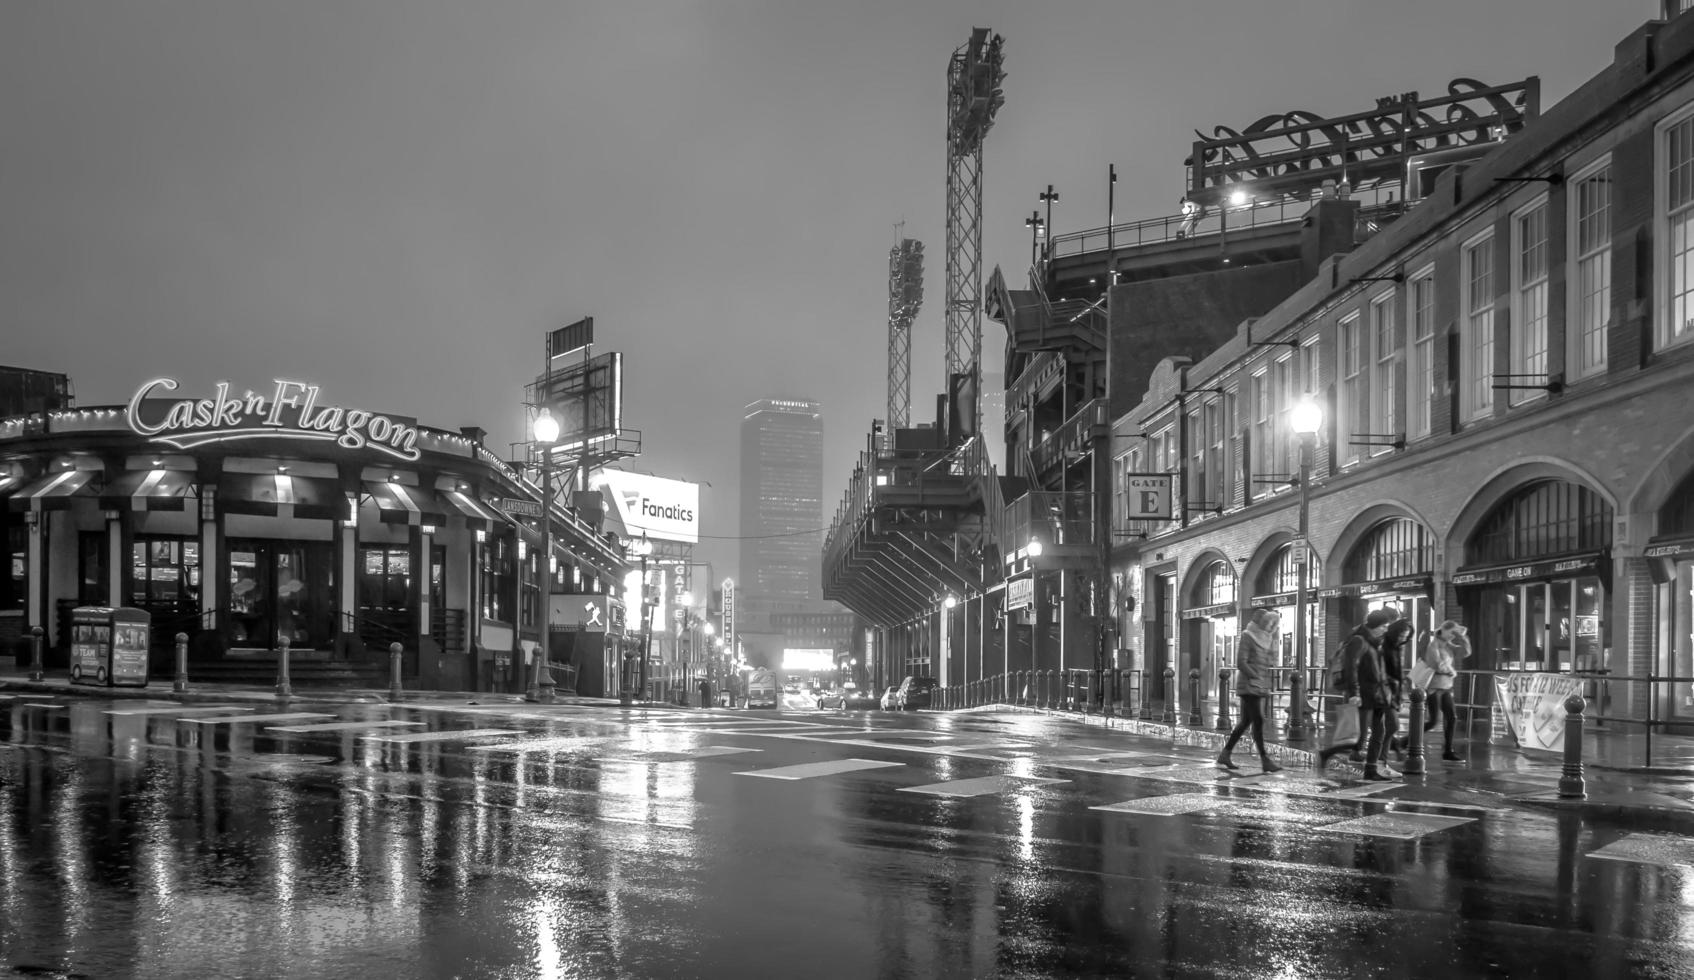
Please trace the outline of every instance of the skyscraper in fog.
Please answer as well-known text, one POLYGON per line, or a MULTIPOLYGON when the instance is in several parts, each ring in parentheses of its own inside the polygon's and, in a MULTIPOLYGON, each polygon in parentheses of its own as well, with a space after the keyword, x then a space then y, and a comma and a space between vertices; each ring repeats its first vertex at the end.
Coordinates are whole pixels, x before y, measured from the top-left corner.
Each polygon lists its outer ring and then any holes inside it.
POLYGON ((821 603, 823 436, 819 402, 799 399, 767 398, 747 405, 741 429, 740 532, 742 536, 737 587, 742 609, 742 633, 770 632, 770 614, 817 609, 821 603))

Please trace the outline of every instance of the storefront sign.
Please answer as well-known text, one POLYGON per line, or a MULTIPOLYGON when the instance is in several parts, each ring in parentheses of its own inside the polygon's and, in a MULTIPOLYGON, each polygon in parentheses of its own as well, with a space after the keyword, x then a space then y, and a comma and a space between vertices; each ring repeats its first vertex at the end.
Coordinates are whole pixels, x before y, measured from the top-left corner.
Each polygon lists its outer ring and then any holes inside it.
POLYGON ((1238 612, 1236 603, 1219 603, 1201 607, 1186 609, 1182 612, 1182 618, 1187 619, 1222 617, 1233 616, 1238 612))
POLYGON ((318 405, 319 386, 276 378, 273 390, 264 395, 248 390, 236 397, 227 382, 219 382, 211 399, 172 399, 154 396, 157 390, 177 390, 178 382, 167 377, 147 381, 133 394, 127 409, 127 422, 133 431, 182 450, 217 442, 261 438, 288 438, 330 441, 348 450, 370 448, 405 461, 416 461, 421 454, 417 447, 418 432, 414 420, 353 409, 318 405))
POLYGON ((1432 590, 1432 579, 1428 577, 1412 577, 1408 578, 1387 579, 1329 587, 1318 590, 1317 594, 1319 598, 1333 598, 1347 596, 1369 596, 1385 594, 1428 593, 1432 590))
POLYGON ((1295 605, 1299 593, 1293 592, 1282 593, 1253 597, 1248 604, 1252 608, 1272 608, 1295 605))
POLYGON ((1499 707, 1495 728, 1505 727, 1520 748, 1563 751, 1566 713, 1564 702, 1570 695, 1581 691, 1582 679, 1571 675, 1544 673, 1515 673, 1495 676, 1496 702, 1499 707))
POLYGON ((1173 514, 1173 475, 1168 473, 1125 473, 1126 518, 1132 520, 1172 519, 1173 514))
POLYGON ((644 537, 690 544, 698 542, 699 528, 699 484, 604 468, 594 475, 591 482, 610 498, 623 525, 626 537, 644 537))
POLYGON ((503 498, 495 498, 492 502, 496 508, 507 515, 540 518, 542 514, 540 502, 518 498, 503 498))
POLYGON ((1456 586, 1465 586, 1512 581, 1521 581, 1591 574, 1599 568, 1600 555, 1588 555, 1581 557, 1497 567, 1462 570, 1452 576, 1451 583, 1456 586))
POLYGON ((737 624, 736 591, 733 579, 725 578, 721 587, 722 633, 724 643, 729 646, 733 645, 735 641, 737 624))
POLYGON ((1032 578, 1020 578, 1009 580, 1006 585, 1005 607, 1007 611, 1017 611, 1032 606, 1034 599, 1034 584, 1032 578))
POLYGON ((1651 558, 1664 558, 1694 555, 1694 541, 1684 541, 1684 542, 1660 544, 1647 547, 1644 552, 1644 557, 1651 558))

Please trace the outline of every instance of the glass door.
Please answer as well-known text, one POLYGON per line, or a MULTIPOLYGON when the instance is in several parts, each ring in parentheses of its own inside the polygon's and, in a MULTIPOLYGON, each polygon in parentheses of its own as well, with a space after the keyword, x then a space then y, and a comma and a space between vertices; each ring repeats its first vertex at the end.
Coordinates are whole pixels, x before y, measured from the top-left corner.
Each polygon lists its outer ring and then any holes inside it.
POLYGON ((269 649, 275 645, 275 582, 268 543, 248 540, 232 540, 229 544, 229 605, 231 628, 230 644, 235 647, 269 649))
MULTIPOLYGON (((1660 669, 1661 675, 1679 678, 1694 678, 1694 560, 1676 562, 1667 593, 1661 592, 1669 608, 1660 612, 1659 621, 1667 625, 1669 633, 1660 647, 1664 651, 1660 669)), ((1671 682, 1661 687, 1659 716, 1666 719, 1694 720, 1694 684, 1685 680, 1671 682)))
POLYGON ((238 539, 229 542, 231 645, 272 650, 285 635, 294 649, 326 649, 334 640, 333 567, 333 546, 326 542, 298 542, 238 539))

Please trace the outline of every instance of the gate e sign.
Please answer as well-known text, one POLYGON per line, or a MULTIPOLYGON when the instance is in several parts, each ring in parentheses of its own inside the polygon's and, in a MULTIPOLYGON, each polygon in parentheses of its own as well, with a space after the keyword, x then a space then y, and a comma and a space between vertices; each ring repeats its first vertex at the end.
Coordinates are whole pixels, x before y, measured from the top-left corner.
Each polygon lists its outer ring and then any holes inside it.
POLYGON ((1128 520, 1168 520, 1173 518, 1173 475, 1168 473, 1126 473, 1126 516, 1128 520))

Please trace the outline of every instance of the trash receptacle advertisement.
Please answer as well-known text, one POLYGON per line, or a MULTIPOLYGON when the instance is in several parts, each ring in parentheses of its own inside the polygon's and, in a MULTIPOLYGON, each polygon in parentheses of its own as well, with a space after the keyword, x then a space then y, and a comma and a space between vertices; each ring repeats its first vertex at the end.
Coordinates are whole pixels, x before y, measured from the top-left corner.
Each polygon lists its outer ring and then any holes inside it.
POLYGON ((1569 696, 1581 690, 1582 678, 1562 674, 1540 673, 1520 673, 1495 677, 1498 710, 1495 717, 1507 730, 1520 748, 1562 752, 1564 746, 1566 710, 1563 704, 1569 696))
POLYGON ((148 683, 150 635, 150 616, 145 610, 122 607, 77 607, 72 610, 70 679, 72 683, 105 686, 144 686, 148 683))
POLYGON ((71 654, 70 675, 72 683, 105 685, 107 681, 105 662, 106 652, 111 640, 111 627, 109 621, 89 622, 74 622, 71 654))

